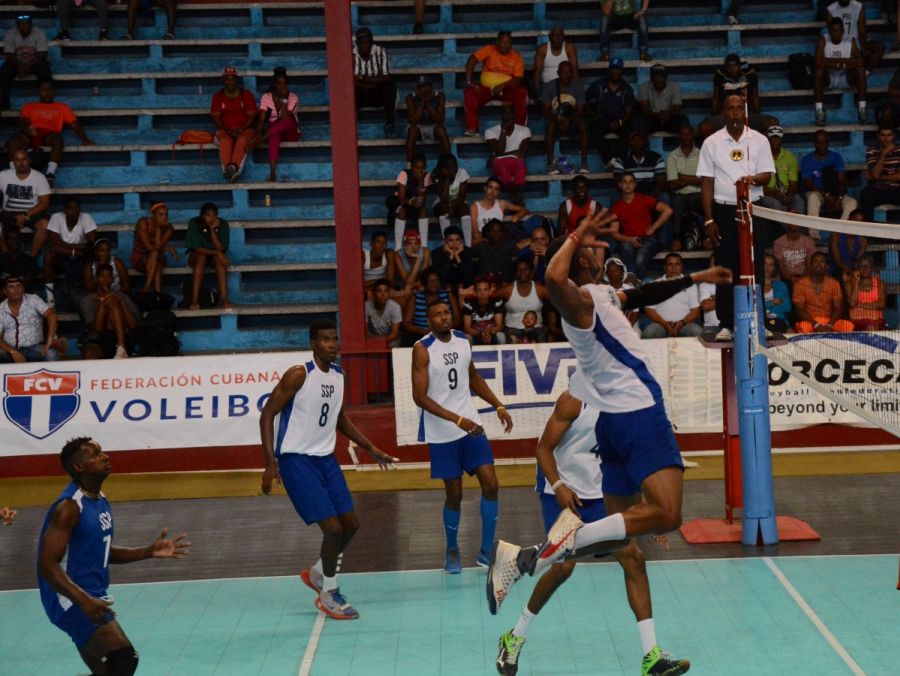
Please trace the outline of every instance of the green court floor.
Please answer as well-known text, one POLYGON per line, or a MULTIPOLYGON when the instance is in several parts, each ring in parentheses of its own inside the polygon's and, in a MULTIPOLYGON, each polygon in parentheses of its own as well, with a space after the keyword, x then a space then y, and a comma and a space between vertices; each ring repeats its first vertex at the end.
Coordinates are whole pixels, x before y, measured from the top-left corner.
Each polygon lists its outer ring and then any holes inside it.
MULTIPOLYGON (((254 578, 116 585, 111 588, 120 622, 141 654, 140 675, 294 676, 301 673, 319 676, 446 675, 493 674, 497 637, 514 624, 534 581, 526 580, 517 586, 496 617, 489 615, 484 598, 484 570, 468 569, 458 577, 437 571, 342 574, 342 589, 361 614, 360 621, 327 621, 313 607, 313 594, 296 578, 254 578)), ((894 674, 900 649, 900 598, 897 555, 873 555, 668 561, 648 563, 658 637, 663 648, 693 661, 692 674, 771 675, 894 674)), ((520 665, 520 675, 640 674, 640 648, 634 621, 627 604, 620 570, 615 563, 583 564, 533 623, 520 665)), ((87 673, 68 638, 46 621, 36 590, 0 592, 0 675, 72 676, 87 673)))

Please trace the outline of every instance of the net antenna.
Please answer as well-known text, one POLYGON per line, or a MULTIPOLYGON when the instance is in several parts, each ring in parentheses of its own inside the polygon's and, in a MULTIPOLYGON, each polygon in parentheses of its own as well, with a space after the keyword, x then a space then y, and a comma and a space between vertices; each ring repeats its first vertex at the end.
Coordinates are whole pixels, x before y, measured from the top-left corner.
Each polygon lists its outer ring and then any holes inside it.
POLYGON ((855 413, 869 423, 900 438, 900 331, 897 324, 897 305, 900 300, 900 266, 897 261, 900 248, 900 227, 895 224, 829 219, 779 211, 757 206, 750 215, 751 221, 754 214, 772 221, 833 233, 867 238, 867 253, 875 263, 869 282, 860 282, 859 271, 836 281, 842 284, 854 329, 850 332, 825 332, 793 335, 771 346, 756 338, 753 348, 785 372, 824 397, 855 413), (877 299, 863 302, 860 297, 877 299), (863 283, 869 288, 860 293, 863 283), (848 289, 855 297, 847 297, 848 289))

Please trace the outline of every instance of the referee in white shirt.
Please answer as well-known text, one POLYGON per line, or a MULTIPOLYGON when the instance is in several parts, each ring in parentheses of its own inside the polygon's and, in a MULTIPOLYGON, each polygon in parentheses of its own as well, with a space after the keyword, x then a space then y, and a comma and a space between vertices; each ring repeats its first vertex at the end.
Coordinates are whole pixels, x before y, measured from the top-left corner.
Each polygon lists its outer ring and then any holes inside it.
MULTIPOLYGON (((701 202, 704 213, 706 233, 716 247, 715 254, 716 264, 731 269, 734 281, 739 279, 739 238, 738 227, 735 221, 737 201, 736 185, 742 181, 749 183, 751 202, 759 200, 775 166, 767 137, 747 127, 744 98, 739 95, 730 95, 725 99, 723 113, 726 126, 706 139, 701 149, 697 175, 702 178, 701 189, 701 202)), ((716 340, 732 340, 734 324, 733 290, 730 285, 723 285, 716 289, 716 311, 722 330, 716 335, 716 340)), ((756 278, 763 279, 764 239, 761 226, 754 229, 753 241, 756 278)))

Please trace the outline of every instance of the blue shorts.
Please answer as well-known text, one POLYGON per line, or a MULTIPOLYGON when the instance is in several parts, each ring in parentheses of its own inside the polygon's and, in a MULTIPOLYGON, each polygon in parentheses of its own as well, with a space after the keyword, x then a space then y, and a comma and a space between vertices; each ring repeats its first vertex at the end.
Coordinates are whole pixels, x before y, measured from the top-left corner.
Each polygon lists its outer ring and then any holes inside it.
POLYGON ((107 613, 103 623, 97 624, 92 621, 79 606, 73 605, 66 611, 55 618, 50 616, 51 622, 57 627, 68 635, 80 651, 90 640, 94 634, 101 626, 116 619, 112 613, 107 613))
POLYGON ((463 471, 472 476, 481 465, 493 465, 494 461, 491 449, 486 436, 484 434, 477 436, 465 435, 459 439, 449 442, 428 444, 430 459, 432 479, 461 479, 463 471))
POLYGON ((677 467, 683 470, 683 463, 673 430, 662 403, 657 403, 650 407, 633 412, 617 413, 601 412, 595 428, 602 473, 602 489, 604 493, 619 496, 629 496, 639 492, 644 479, 662 469, 669 467, 677 467))
POLYGON ((279 472, 287 493, 295 509, 307 525, 321 521, 331 517, 354 511, 352 498, 342 471, 334 455, 317 456, 295 453, 285 453, 278 456, 279 472))
MULTIPOLYGON (((582 522, 587 523, 595 522, 606 517, 607 513, 604 501, 601 497, 596 499, 582 499, 582 505, 578 511, 582 522)), ((545 527, 545 531, 549 533, 550 529, 558 517, 562 510, 557 501, 555 496, 541 492, 540 497, 542 513, 545 527)))

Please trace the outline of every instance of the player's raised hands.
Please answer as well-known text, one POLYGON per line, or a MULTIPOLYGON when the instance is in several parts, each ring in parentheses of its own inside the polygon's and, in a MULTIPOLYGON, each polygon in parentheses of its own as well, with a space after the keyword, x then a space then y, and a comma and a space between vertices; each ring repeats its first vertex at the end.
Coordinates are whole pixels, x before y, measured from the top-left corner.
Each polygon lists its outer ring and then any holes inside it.
POLYGON ((154 542, 152 546, 152 558, 173 558, 178 559, 190 555, 188 550, 191 546, 191 542, 184 540, 186 533, 183 533, 170 540, 166 539, 168 532, 168 528, 164 528, 159 536, 154 542))
POLYGON ((372 446, 370 449, 366 449, 366 451, 371 458, 377 463, 381 469, 386 470, 393 468, 393 463, 399 462, 399 458, 391 456, 376 447, 372 446))
POLYGON ((504 433, 509 433, 513 427, 513 421, 511 417, 507 411, 505 407, 499 407, 496 412, 498 417, 502 424, 504 429, 504 433))
POLYGON ((727 268, 720 266, 714 266, 703 270, 691 273, 691 278, 695 283, 706 282, 714 284, 728 284, 733 282, 731 271, 727 268))
POLYGON ((262 476, 262 484, 261 486, 263 494, 270 496, 273 482, 275 480, 278 484, 282 483, 277 465, 275 463, 266 466, 262 476))
POLYGON ((598 231, 612 221, 617 220, 616 216, 605 209, 601 209, 595 213, 581 220, 574 234, 580 246, 593 247, 608 247, 607 243, 598 238, 598 231))
POLYGON ((0 510, 0 520, 4 526, 12 525, 18 512, 8 507, 2 507, 0 510))

